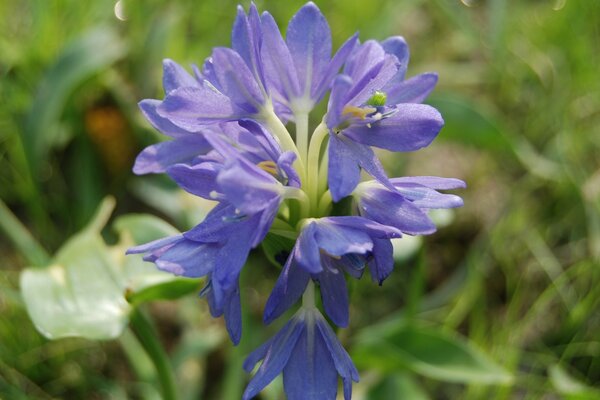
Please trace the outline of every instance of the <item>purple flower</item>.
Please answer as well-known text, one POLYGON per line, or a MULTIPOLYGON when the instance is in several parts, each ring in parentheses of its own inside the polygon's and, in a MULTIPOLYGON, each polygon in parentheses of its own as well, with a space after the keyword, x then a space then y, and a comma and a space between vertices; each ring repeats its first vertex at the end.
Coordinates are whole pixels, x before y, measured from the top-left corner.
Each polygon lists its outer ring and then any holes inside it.
POLYGON ((263 361, 244 392, 243 400, 252 399, 278 375, 283 372, 283 379, 286 395, 289 400, 335 400, 337 393, 339 375, 342 379, 345 400, 351 399, 351 381, 358 382, 359 378, 358 373, 350 358, 338 341, 334 333, 317 309, 313 308, 308 309, 302 308, 275 336, 251 353, 244 362, 244 369, 250 373, 259 360, 263 361))
POLYGON ((408 50, 402 38, 395 37, 387 40, 381 44, 375 41, 367 41, 354 51, 344 67, 344 73, 338 76, 333 84, 326 120, 330 133, 329 162, 329 182, 333 200, 338 201, 351 193, 360 180, 360 169, 362 168, 393 191, 393 189, 379 161, 370 147, 372 146, 394 151, 413 151, 426 146, 433 140, 443 125, 443 121, 439 113, 433 107, 421 104, 407 103, 409 101, 422 101, 431 90, 438 78, 432 74, 424 74, 407 81, 403 81, 408 59, 408 50))
POLYGON ((293 305, 302 295, 310 279, 319 283, 324 308, 327 314, 336 325, 343 327, 348 326, 348 297, 344 272, 359 278, 366 265, 369 265, 374 279, 381 282, 393 268, 392 248, 389 238, 400 237, 401 232, 394 228, 371 221, 365 218, 345 216, 347 217, 330 217, 312 221, 305 225, 285 265, 265 307, 264 317, 265 323, 270 323, 293 305))
POLYGON ((463 200, 456 195, 440 193, 436 190, 446 190, 466 187, 465 183, 459 179, 422 176, 424 177, 406 177, 389 179, 395 190, 391 190, 375 181, 366 182, 359 184, 353 195, 356 199, 358 212, 362 216, 377 222, 392 226, 407 234, 413 235, 430 234, 436 231, 435 225, 426 214, 429 209, 452 208, 463 206, 463 200))
POLYGON ((263 36, 263 45, 260 53, 262 58, 267 86, 279 110, 278 114, 291 117, 295 113, 308 113, 323 97, 343 64, 358 42, 356 34, 344 43, 332 59, 331 56, 332 46, 330 28, 324 16, 312 1, 305 5, 294 15, 289 23, 284 41, 272 16, 266 12, 261 16, 261 21, 263 36))

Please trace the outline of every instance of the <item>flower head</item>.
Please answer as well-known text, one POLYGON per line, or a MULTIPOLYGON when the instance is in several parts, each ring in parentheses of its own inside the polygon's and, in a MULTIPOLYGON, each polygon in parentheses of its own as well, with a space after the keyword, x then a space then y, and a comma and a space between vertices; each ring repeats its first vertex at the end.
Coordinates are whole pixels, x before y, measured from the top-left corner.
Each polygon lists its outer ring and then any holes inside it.
POLYGON ((201 223, 186 232, 132 248, 128 253, 142 253, 161 270, 192 278, 204 278, 207 284, 200 294, 207 300, 213 317, 224 316, 227 331, 235 345, 241 340, 240 275, 251 250, 258 247, 268 234, 295 240, 265 307, 263 321, 269 324, 302 299, 300 309, 274 337, 254 351, 243 365, 248 372, 263 360, 243 395, 245 400, 253 397, 282 372, 287 399, 335 400, 339 376, 343 382, 345 400, 351 397, 351 381, 358 381, 357 370, 315 304, 315 287, 318 287, 325 315, 338 327, 348 327, 350 315, 346 276, 360 279, 368 268, 373 281, 381 285, 394 268, 392 237, 433 233, 435 226, 426 213, 431 209, 462 206, 461 198, 437 191, 465 187, 461 180, 431 177, 389 178, 372 147, 398 152, 414 151, 430 144, 444 124, 436 109, 421 103, 437 83, 437 74, 428 73, 405 79, 409 57, 408 46, 402 37, 360 43, 354 34, 334 54, 329 25, 317 6, 310 1, 291 18, 284 39, 270 13, 260 14, 253 3, 247 11, 239 7, 232 31, 231 48, 215 48, 199 69, 195 65, 191 74, 170 59, 163 62, 165 99, 140 101, 140 109, 151 124, 170 139, 142 150, 133 169, 137 174, 166 173, 183 189, 191 194, 218 202, 201 223), (311 136, 309 130, 310 114, 330 89, 327 112, 311 136), (329 216, 332 203, 352 194, 355 203, 350 215, 329 216), (376 180, 360 183, 361 168, 376 180), (294 135, 287 129, 290 122, 295 124, 294 135), (328 151, 321 148, 328 140, 328 151))

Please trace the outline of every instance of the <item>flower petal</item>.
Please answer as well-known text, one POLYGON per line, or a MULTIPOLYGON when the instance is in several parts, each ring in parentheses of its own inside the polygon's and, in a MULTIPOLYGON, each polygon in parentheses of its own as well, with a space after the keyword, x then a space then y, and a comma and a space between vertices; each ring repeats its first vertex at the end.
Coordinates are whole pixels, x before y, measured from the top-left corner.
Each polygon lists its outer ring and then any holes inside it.
POLYGON ((168 168, 167 172, 172 179, 183 189, 192 194, 208 199, 212 199, 211 192, 218 190, 216 183, 217 174, 220 169, 219 164, 212 162, 204 162, 193 166, 182 164, 177 164, 168 168))
POLYGON ((166 94, 180 87, 198 87, 200 83, 182 67, 171 59, 165 59, 163 62, 163 86, 166 94))
POLYGON ((261 52, 265 74, 270 90, 274 90, 284 99, 288 102, 292 99, 301 95, 298 80, 298 76, 294 66, 294 61, 286 44, 283 39, 276 23, 271 14, 264 12, 261 18, 263 33, 263 44, 261 52))
POLYGON ((351 193, 360 181, 360 168, 351 149, 333 133, 330 137, 328 153, 329 157, 328 164, 328 177, 329 189, 331 193, 333 201, 337 202, 351 193))
POLYGON ((373 259, 369 263, 369 268, 372 280, 382 286, 383 281, 390 275, 394 268, 393 249, 392 242, 388 239, 374 239, 373 254, 373 259))
POLYGON ((283 370, 283 378, 285 394, 288 400, 335 400, 337 392, 338 377, 334 362, 320 333, 313 327, 304 330, 299 338, 287 363, 283 370))
POLYGON ((320 291, 325 311, 333 323, 340 327, 347 327, 349 322, 349 307, 347 286, 343 271, 335 266, 330 257, 323 257, 325 261, 325 265, 321 273, 315 276, 320 285, 320 291))
POLYGON ((298 267, 294 259, 293 255, 290 255, 287 260, 281 273, 269 297, 265 306, 263 320, 265 324, 269 324, 290 308, 302 296, 310 278, 309 274, 302 268, 298 267))
POLYGON ((160 173, 164 172, 171 166, 180 163, 190 163, 196 157, 209 151, 210 147, 206 141, 199 135, 194 135, 186 138, 181 138, 152 145, 145 148, 137 157, 133 168, 133 172, 138 175, 150 173, 160 173))
POLYGON ((393 105, 403 103, 422 103, 433 90, 438 80, 438 75, 435 73, 423 73, 407 80, 391 83, 384 88, 387 95, 387 104, 393 105))
POLYGON ((315 237, 317 230, 317 226, 315 222, 311 222, 303 228, 292 251, 293 256, 297 263, 308 272, 313 273, 318 273, 322 271, 319 246, 315 237))
POLYGON ((305 329, 304 322, 296 317, 291 320, 272 338, 249 355, 244 362, 244 369, 249 372, 253 369, 253 367, 259 360, 263 359, 262 364, 246 388, 242 400, 250 400, 255 396, 274 379, 277 377, 287 364, 300 336, 305 329))
POLYGON ((328 65, 331 55, 332 46, 331 41, 331 34, 329 25, 317 6, 313 2, 309 2, 300 9, 292 18, 289 23, 286 34, 286 42, 297 72, 299 87, 298 96, 311 95, 315 90, 328 65))
POLYGON ((366 145, 373 146, 393 151, 413 151, 428 146, 438 134, 444 123, 440 113, 431 106, 419 104, 399 104, 395 114, 370 125, 354 125, 344 130, 344 135, 356 142, 366 145))

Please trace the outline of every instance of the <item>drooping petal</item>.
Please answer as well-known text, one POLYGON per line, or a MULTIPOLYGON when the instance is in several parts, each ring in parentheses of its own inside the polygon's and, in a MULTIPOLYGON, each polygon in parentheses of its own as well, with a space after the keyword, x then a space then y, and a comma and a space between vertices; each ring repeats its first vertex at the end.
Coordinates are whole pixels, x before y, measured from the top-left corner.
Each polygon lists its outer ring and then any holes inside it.
POLYGON ((341 225, 333 224, 329 223, 329 219, 323 218, 316 223, 315 239, 319 247, 324 250, 330 255, 335 256, 341 256, 350 253, 356 253, 363 254, 372 249, 372 242, 369 234, 360 229, 347 228, 341 225))
POLYGON ((288 400, 335 400, 337 392, 338 376, 334 363, 321 334, 314 325, 314 320, 307 323, 307 328, 302 332, 286 365, 283 370, 284 389, 288 400))
POLYGON ((182 67, 171 59, 165 59, 163 62, 163 87, 166 94, 180 87, 198 87, 200 83, 182 67))
POLYGON ((428 146, 438 134, 444 123, 440 113, 431 106, 419 104, 398 104, 396 113, 376 123, 370 125, 354 125, 344 130, 344 135, 356 142, 366 145, 373 146, 394 151, 413 151, 428 146))
POLYGON ((316 222, 311 222, 302 229, 292 253, 299 266, 300 266, 310 273, 318 273, 322 271, 319 246, 315 238, 317 229, 316 222))
POLYGON ((348 326, 349 318, 349 310, 348 295, 345 277, 342 270, 338 269, 330 259, 330 257, 323 257, 326 265, 321 273, 315 276, 320 285, 320 291, 324 309, 331 320, 338 326, 343 328, 348 326))
POLYGON ((330 137, 328 155, 328 177, 329 189, 331 193, 333 201, 337 202, 351 193, 360 181, 360 170, 359 163, 355 160, 354 155, 349 147, 344 143, 333 133, 330 137))
POLYGON ((304 269, 297 266, 293 256, 291 254, 287 260, 277 281, 266 303, 264 311, 263 320, 265 324, 269 324, 295 304, 302 295, 308 283, 310 276, 304 269))
POLYGON ((242 323, 241 318, 241 311, 240 296, 239 281, 228 295, 225 303, 224 314, 226 324, 226 328, 231 339, 234 345, 238 344, 241 338, 242 323))
POLYGON ((298 315, 291 320, 272 338, 249 355, 244 363, 244 368, 248 373, 252 370, 254 366, 259 360, 263 360, 261 365, 257 372, 247 386, 243 395, 243 400, 250 400, 255 396, 274 379, 279 375, 286 365, 297 343, 300 336, 305 329, 304 320, 298 315))
POLYGON ((318 315, 316 319, 316 325, 331 356, 338 374, 342 377, 344 389, 344 396, 345 400, 350 400, 351 396, 351 381, 358 382, 359 378, 358 372, 349 355, 341 345, 332 329, 327 323, 322 316, 318 315))
POLYGON ((372 280, 382 286, 383 281, 390 275, 394 268, 393 249, 392 242, 388 239, 374 239, 373 253, 373 258, 369 263, 369 268, 372 280))
POLYGON ((211 194, 217 190, 216 180, 217 174, 220 169, 219 164, 212 162, 204 162, 193 166, 182 164, 177 164, 167 169, 169 176, 176 182, 178 186, 190 193, 208 199, 212 199, 211 194))
POLYGON ((291 19, 286 32, 286 42, 297 72, 299 87, 298 96, 310 95, 317 90, 317 85, 320 81, 328 65, 331 54, 331 34, 329 25, 317 6, 313 3, 309 2, 300 9, 291 19))
POLYGON ((217 260, 219 249, 218 245, 194 242, 189 240, 183 240, 172 246, 157 258, 155 262, 157 267, 162 270, 173 274, 192 278, 203 277, 212 271, 217 260))
POLYGON ((200 224, 183 234, 187 239, 207 243, 222 243, 226 241, 247 222, 247 218, 236 213, 233 205, 221 202, 211 210, 200 224))

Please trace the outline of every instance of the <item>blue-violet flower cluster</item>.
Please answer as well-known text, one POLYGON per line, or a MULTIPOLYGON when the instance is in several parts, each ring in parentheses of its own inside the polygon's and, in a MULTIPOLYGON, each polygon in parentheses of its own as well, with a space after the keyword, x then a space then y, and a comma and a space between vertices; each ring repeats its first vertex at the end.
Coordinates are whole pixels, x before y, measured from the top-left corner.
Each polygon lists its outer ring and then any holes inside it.
POLYGON ((233 27, 231 48, 216 48, 201 67, 193 66, 192 74, 171 60, 164 60, 164 100, 143 100, 139 105, 148 122, 171 139, 144 149, 135 162, 134 173, 166 173, 185 191, 217 203, 202 222, 187 232, 132 248, 128 253, 142 253, 161 270, 187 277, 206 277, 205 295, 214 318, 223 315, 231 339, 236 345, 241 339, 241 323, 239 278, 250 251, 258 246, 269 233, 295 240, 264 310, 264 323, 269 324, 301 301, 299 309, 275 336, 250 354, 243 366, 249 373, 261 362, 244 394, 244 399, 252 399, 281 372, 288 399, 335 399, 341 377, 345 400, 351 399, 352 382, 359 379, 356 368, 316 304, 315 294, 317 287, 325 317, 341 329, 349 324, 349 301, 345 277, 360 278, 367 268, 373 281, 381 285, 394 268, 392 238, 433 233, 436 227, 428 216, 428 210, 462 206, 461 198, 437 191, 465 187, 458 179, 431 177, 388 178, 373 148, 399 152, 415 151, 430 144, 444 124, 438 110, 422 103, 437 83, 437 74, 427 73, 405 79, 410 54, 402 36, 361 43, 355 34, 333 54, 329 25, 315 3, 309 2, 293 16, 284 39, 271 15, 251 5, 247 13, 240 6, 233 27), (327 111, 310 135, 309 114, 328 96, 327 111), (335 206, 339 215, 345 204, 352 204, 343 216, 329 216, 335 206), (361 182, 361 170, 374 179, 361 182), (351 202, 339 201, 350 196, 351 202))

